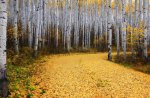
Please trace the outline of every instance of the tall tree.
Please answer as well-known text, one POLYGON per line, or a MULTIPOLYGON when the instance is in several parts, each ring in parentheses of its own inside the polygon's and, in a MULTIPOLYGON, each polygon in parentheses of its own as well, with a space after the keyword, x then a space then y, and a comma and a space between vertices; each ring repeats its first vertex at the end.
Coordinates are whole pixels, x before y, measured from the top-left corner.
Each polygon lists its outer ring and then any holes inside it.
POLYGON ((39 39, 39 35, 40 27, 40 5, 39 0, 37 0, 36 5, 36 14, 37 18, 36 25, 36 30, 34 35, 35 35, 34 39, 35 37, 34 48, 34 56, 37 56, 38 48, 39 41, 38 43, 39 39))
MULTIPOLYGON (((129 0, 129 12, 128 17, 129 15, 128 19, 129 17, 129 26, 131 27, 135 26, 133 25, 133 21, 132 8, 132 0, 129 0)), ((133 30, 130 30, 130 38, 131 48, 131 52, 134 57, 134 55, 133 42, 133 30)))
POLYGON ((14 41, 14 45, 15 53, 18 54, 19 52, 19 46, 18 33, 18 18, 19 8, 18 4, 19 4, 18 0, 14 0, 14 16, 13 29, 14 41))
POLYGON ((119 1, 117 0, 115 0, 115 9, 116 21, 115 26, 116 30, 115 28, 117 37, 116 39, 117 41, 117 56, 121 55, 120 54, 120 41, 118 40, 120 40, 119 27, 119 1))
POLYGON ((55 10, 56 18, 56 34, 55 32, 56 37, 55 41, 56 45, 56 49, 58 46, 58 38, 59 26, 59 5, 57 4, 59 4, 58 0, 55 0, 56 6, 56 12, 55 10))
POLYGON ((108 41, 108 60, 112 60, 112 16, 110 15, 112 15, 111 2, 113 0, 109 0, 108 3, 109 8, 108 11, 108 32, 109 36, 108 41))
POLYGON ((123 51, 124 59, 126 59, 126 10, 125 12, 126 5, 126 1, 124 0, 122 0, 122 29, 125 29, 123 30, 122 31, 122 38, 123 36, 122 41, 123 51))
POLYGON ((1 79, 0 86, 1 88, 0 89, 2 90, 2 94, 5 98, 8 94, 6 82, 6 43, 7 37, 6 39, 7 27, 7 0, 0 0, 0 81, 1 79))
POLYGON ((70 49, 70 30, 69 32, 70 28, 69 23, 69 17, 70 19, 69 14, 69 0, 66 0, 65 11, 65 15, 66 13, 65 18, 65 30, 66 38, 67 42, 66 40, 67 51, 71 50, 70 49))
POLYGON ((144 0, 143 5, 143 9, 144 23, 144 57, 146 61, 148 60, 148 56, 147 51, 148 50, 147 47, 147 41, 148 43, 147 37, 147 35, 148 31, 147 33, 148 29, 147 31, 148 21, 147 23, 148 19, 147 15, 149 14, 147 14, 148 10, 148 1, 146 0, 144 0))
MULTIPOLYGON (((142 30, 143 18, 143 0, 139 0, 139 19, 137 25, 138 23, 138 28, 141 28, 142 30)), ((142 56, 142 38, 141 33, 144 33, 142 32, 137 32, 139 33, 138 36, 139 34, 138 45, 138 56, 142 56)))
POLYGON ((78 0, 75 0, 74 3, 74 18, 75 26, 74 39, 74 45, 77 49, 78 46, 79 40, 79 23, 78 19, 79 15, 78 13, 79 9, 78 4, 78 0))
POLYGON ((107 44, 108 40, 108 0, 104 0, 105 8, 105 14, 104 12, 105 16, 105 40, 107 44))
POLYGON ((32 37, 33 33, 32 35, 33 32, 31 30, 31 19, 30 21, 31 13, 31 3, 33 3, 29 0, 27 0, 27 7, 28 15, 27 19, 28 17, 27 22, 27 27, 28 31, 27 29, 28 33, 28 44, 31 49, 32 45, 32 39, 33 35, 32 37))

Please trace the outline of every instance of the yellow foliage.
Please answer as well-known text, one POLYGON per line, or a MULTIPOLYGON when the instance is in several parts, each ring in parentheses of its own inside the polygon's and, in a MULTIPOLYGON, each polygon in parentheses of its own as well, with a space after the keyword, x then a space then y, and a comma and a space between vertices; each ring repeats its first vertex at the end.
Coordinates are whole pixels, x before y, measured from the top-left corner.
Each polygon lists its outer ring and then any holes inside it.
POLYGON ((113 10, 115 7, 115 2, 113 0, 112 5, 113 10))
POLYGON ((125 8, 127 14, 129 11, 129 6, 126 6, 126 10, 125 8))
POLYGON ((128 24, 127 28, 122 29, 127 31, 127 41, 129 45, 136 46, 139 42, 139 40, 142 41, 144 37, 144 29, 145 31, 144 26, 144 22, 139 22, 139 23, 138 27, 133 27, 129 25, 128 24))

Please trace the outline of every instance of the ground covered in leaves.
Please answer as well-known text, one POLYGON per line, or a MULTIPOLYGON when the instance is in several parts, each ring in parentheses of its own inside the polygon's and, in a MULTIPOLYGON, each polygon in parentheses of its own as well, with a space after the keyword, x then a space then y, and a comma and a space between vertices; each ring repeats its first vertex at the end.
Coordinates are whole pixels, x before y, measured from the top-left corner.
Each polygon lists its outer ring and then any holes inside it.
MULTIPOLYGON (((30 72, 33 67, 34 69, 32 75, 25 76, 27 77, 18 76, 23 78, 24 79, 20 79, 24 82, 15 81, 17 82, 10 86, 15 88, 11 88, 11 93, 10 98, 16 97, 15 98, 50 98, 150 98, 150 75, 140 72, 130 68, 128 68, 107 60, 107 53, 101 53, 89 54, 85 53, 81 54, 75 53, 73 54, 66 54, 52 55, 41 57, 43 58, 39 60, 27 68, 17 69, 18 74, 25 74, 21 72, 26 72, 26 70, 30 70, 30 72), (32 66, 36 66, 35 68, 32 66)), ((16 77, 16 80, 17 80, 18 77, 16 77)))

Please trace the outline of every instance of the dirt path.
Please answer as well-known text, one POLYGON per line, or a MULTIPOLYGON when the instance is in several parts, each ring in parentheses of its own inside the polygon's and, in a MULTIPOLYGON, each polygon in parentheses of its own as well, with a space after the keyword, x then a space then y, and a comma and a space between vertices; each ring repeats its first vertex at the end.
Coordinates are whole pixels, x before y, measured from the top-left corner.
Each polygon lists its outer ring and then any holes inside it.
POLYGON ((36 84, 36 90, 32 92, 34 94, 33 98, 150 98, 150 75, 145 74, 131 69, 125 68, 124 67, 119 65, 112 62, 107 61, 106 58, 107 54, 103 53, 99 53, 95 54, 79 54, 61 55, 57 55, 44 57, 40 69, 42 68, 43 69, 42 73, 38 73, 33 77, 34 83, 35 86, 36 84))

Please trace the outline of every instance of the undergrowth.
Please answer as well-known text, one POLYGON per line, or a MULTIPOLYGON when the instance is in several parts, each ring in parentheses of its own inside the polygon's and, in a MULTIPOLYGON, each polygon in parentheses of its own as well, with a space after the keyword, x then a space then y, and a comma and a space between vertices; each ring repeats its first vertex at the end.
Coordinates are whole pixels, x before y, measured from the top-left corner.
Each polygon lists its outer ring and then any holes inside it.
POLYGON ((125 66, 123 67, 131 68, 138 71, 145 73, 150 74, 150 61, 148 60, 149 61, 144 61, 146 60, 139 58, 141 57, 135 56, 134 57, 130 54, 127 54, 126 59, 125 61, 122 53, 119 57, 119 58, 116 56, 115 55, 114 62, 119 63, 119 64, 125 66))
POLYGON ((15 55, 15 53, 11 50, 8 51, 7 54, 8 55, 7 60, 7 75, 9 82, 9 90, 10 94, 9 97, 12 98, 12 95, 15 98, 30 98, 32 96, 31 91, 35 90, 34 86, 30 84, 30 79, 33 74, 36 70, 36 66, 33 64, 35 60, 40 59, 39 58, 38 56, 36 59, 31 55, 33 52, 33 50, 25 47, 21 49, 19 55, 15 55))

